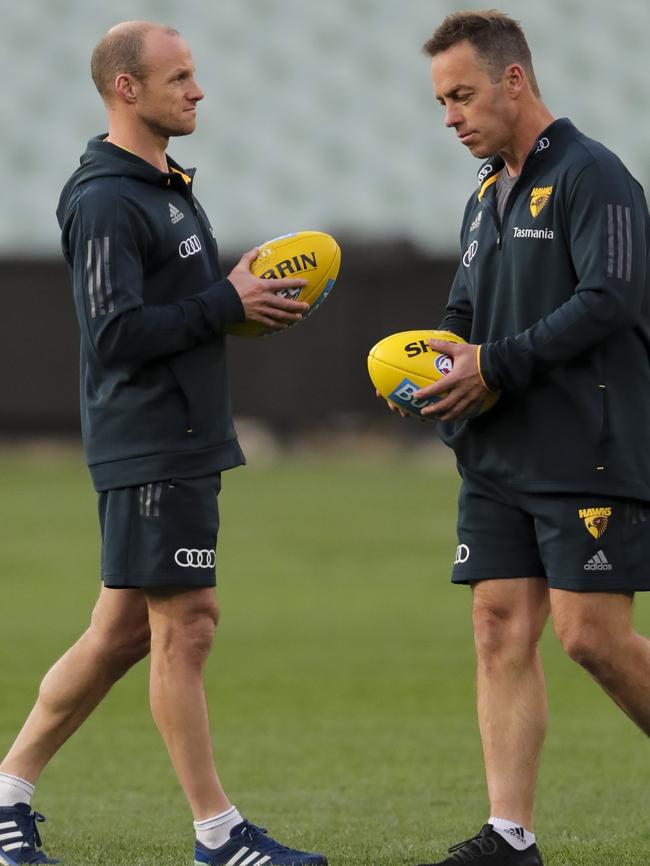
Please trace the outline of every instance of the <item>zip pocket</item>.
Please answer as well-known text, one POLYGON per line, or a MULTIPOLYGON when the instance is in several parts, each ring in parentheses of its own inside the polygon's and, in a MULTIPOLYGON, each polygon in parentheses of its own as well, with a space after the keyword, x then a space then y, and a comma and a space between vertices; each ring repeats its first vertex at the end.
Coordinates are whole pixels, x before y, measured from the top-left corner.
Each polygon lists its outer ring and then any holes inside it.
POLYGON ((181 399, 184 409, 184 420, 185 432, 190 435, 193 431, 191 412, 191 406, 188 394, 187 394, 179 377, 176 373, 171 363, 167 362, 165 365, 169 371, 181 399))
POLYGON ((599 399, 599 423, 598 450, 598 456, 596 468, 597 471, 604 471, 606 467, 606 458, 607 444, 609 437, 608 389, 606 383, 600 383, 596 386, 599 399))

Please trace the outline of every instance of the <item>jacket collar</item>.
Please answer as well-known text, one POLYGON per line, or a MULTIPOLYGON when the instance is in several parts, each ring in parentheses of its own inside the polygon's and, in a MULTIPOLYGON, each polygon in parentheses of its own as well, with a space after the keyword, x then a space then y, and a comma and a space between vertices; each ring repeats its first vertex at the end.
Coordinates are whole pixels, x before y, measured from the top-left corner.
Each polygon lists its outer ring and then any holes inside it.
MULTIPOLYGON (((561 118, 554 121, 540 133, 530 150, 522 169, 522 175, 532 164, 536 164, 548 155, 569 135, 575 134, 576 130, 574 126, 568 118, 561 118)), ((478 200, 482 199, 485 192, 496 180, 497 176, 504 166, 504 160, 497 154, 493 154, 481 167, 477 175, 478 187, 478 200)))

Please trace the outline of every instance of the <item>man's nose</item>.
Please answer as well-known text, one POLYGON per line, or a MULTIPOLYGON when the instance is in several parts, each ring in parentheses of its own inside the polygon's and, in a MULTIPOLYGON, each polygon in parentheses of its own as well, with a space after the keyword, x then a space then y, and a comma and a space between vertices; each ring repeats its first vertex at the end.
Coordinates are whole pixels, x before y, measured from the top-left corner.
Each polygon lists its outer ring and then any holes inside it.
POLYGON ((198 102, 203 99, 205 95, 204 93, 196 81, 194 81, 194 86, 189 98, 198 102))
POLYGON ((461 121, 462 117, 456 106, 448 105, 445 110, 445 116, 444 120, 445 126, 449 128, 457 126, 461 121))

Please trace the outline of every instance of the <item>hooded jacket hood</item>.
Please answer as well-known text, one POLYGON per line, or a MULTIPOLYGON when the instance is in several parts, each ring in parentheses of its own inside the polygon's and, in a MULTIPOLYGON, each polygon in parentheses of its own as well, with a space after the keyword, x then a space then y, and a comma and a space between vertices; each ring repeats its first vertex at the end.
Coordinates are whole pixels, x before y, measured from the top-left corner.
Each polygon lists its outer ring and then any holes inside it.
POLYGON ((104 177, 129 177, 159 187, 177 187, 183 192, 189 187, 190 192, 195 169, 182 169, 174 160, 167 156, 170 171, 165 173, 132 152, 106 141, 108 132, 89 139, 86 151, 80 156, 80 164, 63 187, 56 212, 59 227, 63 226, 70 203, 76 189, 87 182, 104 177), (183 176, 189 179, 189 184, 183 180, 183 176))

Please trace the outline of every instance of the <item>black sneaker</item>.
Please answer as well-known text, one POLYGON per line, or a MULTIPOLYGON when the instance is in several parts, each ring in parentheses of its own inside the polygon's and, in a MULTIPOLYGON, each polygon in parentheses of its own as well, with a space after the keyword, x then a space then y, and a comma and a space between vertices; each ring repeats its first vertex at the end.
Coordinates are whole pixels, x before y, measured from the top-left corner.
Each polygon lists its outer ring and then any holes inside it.
POLYGON ((450 857, 435 864, 421 864, 421 866, 459 866, 459 864, 474 864, 474 866, 543 866, 541 854, 537 846, 533 845, 522 851, 514 849, 502 836, 495 832, 491 824, 485 824, 477 836, 455 845, 449 848, 450 857))

